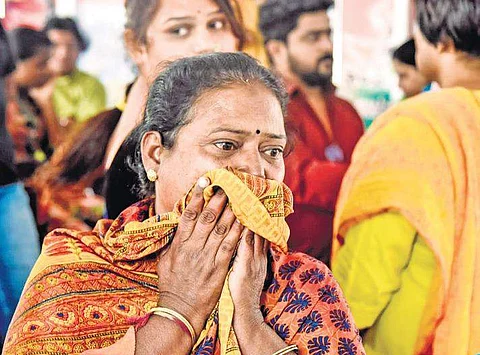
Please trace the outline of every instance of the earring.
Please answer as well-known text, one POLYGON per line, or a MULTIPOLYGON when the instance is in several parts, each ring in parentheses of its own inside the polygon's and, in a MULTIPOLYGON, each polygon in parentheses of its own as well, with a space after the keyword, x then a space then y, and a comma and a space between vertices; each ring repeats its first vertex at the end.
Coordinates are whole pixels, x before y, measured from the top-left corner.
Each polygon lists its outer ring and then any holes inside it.
POLYGON ((155 182, 158 178, 158 176, 154 169, 148 169, 147 172, 147 177, 150 182, 155 182))

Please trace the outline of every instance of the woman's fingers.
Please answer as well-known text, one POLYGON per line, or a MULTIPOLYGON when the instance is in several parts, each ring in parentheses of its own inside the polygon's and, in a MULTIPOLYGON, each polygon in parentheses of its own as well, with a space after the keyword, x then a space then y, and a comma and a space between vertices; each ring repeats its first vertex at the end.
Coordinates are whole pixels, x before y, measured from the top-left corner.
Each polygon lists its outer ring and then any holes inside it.
POLYGON ((254 234, 254 256, 257 260, 257 258, 262 256, 264 252, 264 243, 265 239, 260 236, 256 234, 254 234))
POLYGON ((195 187, 189 204, 188 204, 183 212, 179 222, 178 230, 174 239, 178 242, 183 242, 189 239, 194 229, 198 219, 203 209, 204 203, 203 192, 205 188, 209 186, 210 182, 208 178, 203 177, 199 178, 195 187))
POLYGON ((215 255, 220 245, 226 237, 230 231, 236 219, 236 218, 229 206, 226 206, 221 216, 217 221, 210 235, 206 241, 204 248, 207 252, 211 252, 215 255))
POLYGON ((198 217, 190 238, 192 244, 199 250, 203 249, 211 233, 214 229, 227 204, 228 199, 224 191, 219 188, 212 197, 205 208, 203 210, 198 217))
POLYGON ((241 238, 244 229, 246 230, 239 220, 235 220, 230 229, 223 240, 219 243, 213 251, 215 252, 215 260, 214 262, 217 267, 225 267, 229 265, 234 253, 241 238))

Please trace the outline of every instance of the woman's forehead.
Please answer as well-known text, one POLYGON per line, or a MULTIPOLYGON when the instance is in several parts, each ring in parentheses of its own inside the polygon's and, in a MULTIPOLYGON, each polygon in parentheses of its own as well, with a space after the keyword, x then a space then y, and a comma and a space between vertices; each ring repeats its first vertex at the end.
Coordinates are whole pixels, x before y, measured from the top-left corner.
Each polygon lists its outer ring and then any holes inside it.
POLYGON ((202 124, 210 126, 242 127, 252 129, 250 126, 259 126, 253 130, 255 131, 263 126, 263 130, 268 129, 278 131, 273 133, 279 134, 283 132, 284 122, 283 115, 279 101, 271 91, 261 84, 250 85, 245 84, 221 88, 216 90, 211 90, 203 94, 196 102, 192 108, 191 117, 192 121, 202 121, 202 124))
POLYGON ((201 16, 206 16, 220 12, 219 6, 213 0, 162 0, 156 16, 154 20, 157 24, 164 24, 169 21, 187 18, 195 18, 201 16))

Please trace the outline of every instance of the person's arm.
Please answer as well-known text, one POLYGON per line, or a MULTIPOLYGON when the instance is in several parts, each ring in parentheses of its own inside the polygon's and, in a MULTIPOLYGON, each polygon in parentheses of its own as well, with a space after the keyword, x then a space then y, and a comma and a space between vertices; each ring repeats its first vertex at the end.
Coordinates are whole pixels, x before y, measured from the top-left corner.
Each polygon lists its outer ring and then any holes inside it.
MULTIPOLYGON (((272 354, 279 350, 284 349, 287 345, 283 340, 265 321, 260 309, 260 299, 265 280, 267 273, 267 256, 269 244, 266 240, 250 231, 246 230, 241 240, 229 279, 229 286, 234 306, 234 312, 233 325, 242 354, 246 355, 253 354, 272 354)), ((287 354, 295 354, 291 352, 287 354)))
POLYGON ((365 329, 371 327, 388 304, 394 292, 399 289, 401 282, 401 275, 410 258, 416 233, 412 225, 402 216, 396 213, 391 212, 381 214, 363 221, 352 227, 347 231, 344 244, 339 250, 332 264, 332 271, 342 288, 353 314, 354 318, 359 329, 365 329))
POLYGON ((296 205, 308 205, 323 210, 330 211, 334 210, 337 197, 343 177, 348 167, 348 163, 335 163, 319 159, 313 155, 310 149, 303 143, 299 141, 295 146, 294 151, 285 159, 286 173, 285 182, 291 189, 294 194, 296 205))
POLYGON ((142 115, 148 91, 148 86, 146 80, 141 76, 139 76, 133 85, 128 96, 126 107, 110 139, 105 156, 105 169, 108 170, 114 159, 121 145, 129 134, 142 119, 142 115))
MULTIPOLYGON (((230 262, 244 228, 227 205, 228 199, 223 190, 219 189, 204 208, 203 188, 205 187, 205 178, 201 178, 194 191, 191 200, 182 214, 176 234, 167 250, 161 256, 157 266, 159 297, 157 306, 171 309, 179 313, 189 321, 193 327, 196 336, 198 337, 203 329, 208 318, 218 301, 228 272, 230 262)), ((190 352, 193 346, 190 339, 178 330, 178 325, 170 324, 171 329, 167 331, 168 336, 158 336, 165 333, 166 320, 153 315, 146 324, 137 334, 135 355, 160 354, 186 354, 190 352)))
POLYGON ((53 93, 56 78, 53 78, 42 87, 29 90, 29 94, 34 100, 40 109, 47 128, 49 142, 53 147, 57 147, 60 144, 64 137, 68 123, 70 123, 70 120, 63 122, 66 125, 62 126, 55 111, 53 100, 53 93))

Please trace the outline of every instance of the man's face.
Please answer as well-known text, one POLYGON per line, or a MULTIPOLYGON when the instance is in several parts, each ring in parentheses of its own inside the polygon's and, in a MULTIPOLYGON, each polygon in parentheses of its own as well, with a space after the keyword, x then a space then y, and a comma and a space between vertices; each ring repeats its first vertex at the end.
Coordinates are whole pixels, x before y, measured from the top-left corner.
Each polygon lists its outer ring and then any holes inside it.
POLYGON ((333 62, 333 46, 331 38, 331 33, 330 22, 328 17, 326 11, 318 11, 303 14, 299 17, 296 28, 287 36, 287 47, 290 70, 301 80, 307 85, 313 87, 317 86, 324 87, 328 86, 331 82, 333 62))
POLYGON ((65 75, 69 74, 75 70, 77 59, 80 53, 79 43, 76 38, 71 32, 64 30, 53 29, 48 31, 48 36, 53 45, 53 53, 49 63, 51 71, 57 75, 65 75))

